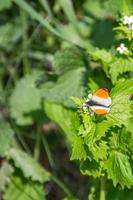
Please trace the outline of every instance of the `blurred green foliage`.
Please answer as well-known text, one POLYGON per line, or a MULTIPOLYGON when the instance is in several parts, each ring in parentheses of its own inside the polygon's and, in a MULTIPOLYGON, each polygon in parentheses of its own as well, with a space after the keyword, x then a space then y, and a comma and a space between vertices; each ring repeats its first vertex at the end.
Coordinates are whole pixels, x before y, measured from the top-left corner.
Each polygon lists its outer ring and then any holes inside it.
POLYGON ((133 172, 133 105, 132 101, 133 87, 133 43, 132 38, 133 32, 127 26, 122 23, 123 16, 128 16, 133 14, 133 4, 131 0, 59 0, 54 1, 42 0, 35 1, 31 0, 1 0, 0 7, 0 124, 0 186, 1 198, 5 200, 35 200, 52 199, 76 200, 80 199, 97 200, 132 200, 133 172), (88 175, 87 179, 89 184, 83 185, 79 183, 80 187, 85 193, 81 196, 78 191, 74 191, 71 181, 67 184, 63 183, 65 179, 60 180, 58 177, 59 170, 57 161, 53 159, 53 143, 57 145, 54 131, 59 135, 62 136, 69 153, 70 160, 76 160, 80 172, 84 175, 88 175), (82 106, 89 91, 94 93, 99 87, 104 87, 109 90, 112 101, 110 113, 105 116, 91 116, 89 111, 83 111, 82 106), (59 187, 62 192, 61 197, 48 197, 51 192, 50 185, 54 183, 59 187), (124 54, 118 54, 117 47, 123 42, 129 50, 124 54), (57 125, 53 131, 53 121, 57 125), (50 128, 50 137, 48 132, 47 127, 50 128))

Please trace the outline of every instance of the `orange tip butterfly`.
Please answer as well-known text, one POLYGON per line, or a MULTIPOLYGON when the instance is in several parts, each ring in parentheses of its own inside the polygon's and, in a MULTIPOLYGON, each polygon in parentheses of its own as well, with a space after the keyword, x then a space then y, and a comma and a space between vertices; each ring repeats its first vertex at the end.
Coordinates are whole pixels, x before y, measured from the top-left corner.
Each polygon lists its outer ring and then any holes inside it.
POLYGON ((98 115, 104 115, 108 113, 109 113, 110 109, 111 101, 111 96, 110 98, 108 90, 104 88, 101 88, 98 90, 93 94, 89 94, 87 99, 85 103, 83 103, 83 110, 87 109, 89 107, 92 114, 95 113, 98 115))

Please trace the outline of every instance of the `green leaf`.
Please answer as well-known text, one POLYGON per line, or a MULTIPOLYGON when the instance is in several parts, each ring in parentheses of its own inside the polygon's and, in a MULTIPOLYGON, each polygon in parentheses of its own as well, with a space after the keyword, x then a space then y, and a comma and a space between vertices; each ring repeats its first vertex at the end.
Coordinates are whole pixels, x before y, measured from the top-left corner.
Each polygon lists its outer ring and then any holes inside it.
POLYGON ((96 177, 94 178, 99 177, 101 176, 101 169, 99 165, 99 163, 98 163, 94 160, 90 161, 89 159, 86 160, 81 163, 80 169, 81 173, 85 175, 89 175, 90 177, 90 175, 96 177))
POLYGON ((132 6, 133 8, 132 4, 132 0, 111 0, 107 1, 107 4, 108 10, 114 12, 116 14, 120 13, 121 14, 123 13, 125 15, 131 15, 132 13, 132 6))
POLYGON ((18 28, 20 28, 18 24, 16 25, 11 23, 7 23, 3 25, 0 25, 0 47, 8 49, 10 46, 15 40, 16 35, 19 35, 20 33, 20 29, 18 28))
POLYGON ((20 168, 23 173, 23 175, 27 178, 31 178, 31 180, 36 181, 40 181, 38 182, 43 183, 49 180, 49 176, 50 176, 48 172, 40 165, 39 164, 36 160, 34 160, 31 156, 24 152, 18 149, 12 148, 9 153, 10 158, 13 159, 14 163, 17 168, 20 168))
POLYGON ((2 121, 0 123, 0 156, 5 156, 7 154, 11 147, 13 143, 13 139, 14 133, 9 124, 9 123, 2 121))
POLYGON ((58 124, 61 128, 66 134, 67 137, 69 141, 73 141, 74 137, 75 139, 75 134, 77 134, 77 129, 79 125, 79 120, 75 111, 68 109, 66 109, 66 108, 62 106, 57 104, 53 104, 46 102, 44 102, 44 108, 46 113, 50 119, 51 119, 58 124))
POLYGON ((80 127, 79 129, 79 133, 77 133, 85 139, 86 146, 87 145, 88 145, 90 149, 94 147, 94 143, 97 141, 99 141, 104 135, 105 137, 105 134, 113 124, 111 121, 103 120, 102 122, 96 123, 92 121, 92 117, 86 113, 84 113, 82 114, 83 120, 82 124, 83 123, 80 127))
POLYGON ((41 92, 46 100, 49 102, 54 103, 61 104, 67 107, 74 107, 75 105, 71 99, 70 97, 72 96, 76 96, 81 97, 85 95, 86 94, 85 77, 86 70, 82 55, 81 54, 77 48, 74 48, 58 53, 55 58, 55 68, 57 71, 57 73, 63 73, 58 77, 58 81, 45 83, 41 90, 41 92))
POLYGON ((20 80, 17 84, 9 100, 10 111, 11 113, 11 117, 14 118, 19 125, 29 125, 33 123, 33 118, 31 114, 32 113, 35 111, 39 110, 41 107, 41 97, 40 92, 36 87, 36 82, 40 75, 40 72, 34 72, 30 75, 28 75, 20 80))
POLYGON ((93 155, 93 159, 98 162, 100 160, 105 160, 107 158, 108 154, 109 147, 107 146, 107 142, 105 141, 100 140, 102 141, 98 143, 100 144, 96 144, 96 142, 92 147, 91 151, 93 155))
POLYGON ((1 1, 0 4, 0 11, 2 11, 2 10, 10 8, 12 4, 12 0, 3 0, 5 1, 1 1))
POLYGON ((114 61, 110 63, 110 69, 111 79, 113 83, 115 83, 119 75, 125 73, 125 72, 129 72, 133 71, 133 60, 132 58, 128 58, 128 59, 120 57, 121 58, 116 58, 112 60, 114 61))
POLYGON ((127 186, 129 189, 133 184, 133 176, 132 172, 131 163, 130 164, 128 156, 120 152, 115 151, 111 151, 113 152, 110 152, 108 160, 105 162, 104 167, 107 170, 108 178, 111 178, 113 181, 114 186, 115 186, 119 183, 122 187, 127 186))
POLYGON ((91 0, 86 0, 88 1, 85 1, 84 5, 83 3, 84 8, 90 15, 95 17, 99 19, 102 19, 108 16, 108 13, 104 7, 102 2, 99 0, 95 1, 91 0))
POLYGON ((82 51, 78 48, 74 46, 69 46, 71 47, 68 47, 62 50, 63 51, 59 51, 55 54, 54 58, 54 62, 53 65, 54 69, 57 74, 61 74, 69 70, 80 68, 85 68, 86 65, 85 64, 84 55, 82 51))
POLYGON ((90 52, 90 54, 93 60, 96 61, 102 61, 102 63, 110 63, 112 60, 112 56, 110 52, 105 50, 106 49, 102 49, 96 48, 94 52, 90 52))
POLYGON ((75 136, 72 143, 72 151, 71 160, 84 160, 88 157, 89 157, 87 153, 86 148, 84 142, 82 138, 78 136, 75 136))
POLYGON ((45 84, 44 88, 42 91, 44 98, 48 101, 52 103, 56 103, 61 104, 67 107, 75 107, 74 103, 73 102, 70 98, 72 96, 77 96, 81 97, 85 95, 86 93, 86 89, 84 85, 84 81, 85 69, 83 68, 78 68, 75 70, 71 70, 67 72, 61 76, 59 78, 57 82, 53 82, 51 88, 47 89, 47 84, 45 84))
POLYGON ((118 126, 121 126, 122 124, 128 127, 129 119, 130 118, 132 117, 131 111, 131 104, 132 104, 129 98, 133 91, 133 80, 132 78, 130 79, 125 81, 121 81, 117 83, 113 89, 111 91, 110 95, 112 99, 112 103, 111 105, 109 114, 107 114, 106 118, 111 121, 118 126))
POLYGON ((10 200, 8 199, 13 200, 44 200, 45 198, 43 188, 40 184, 34 182, 30 182, 25 180, 18 176, 13 176, 9 185, 8 186, 7 190, 5 192, 4 196, 4 200, 10 200))
POLYGON ((0 192, 2 192, 6 189, 6 185, 10 182, 10 177, 14 170, 13 169, 11 165, 6 161, 5 160, 2 164, 2 165, 0 169, 0 192))
POLYGON ((108 72, 109 64, 112 60, 112 56, 110 52, 109 52, 104 49, 100 49, 96 48, 96 50, 92 52, 90 52, 90 54, 92 58, 92 60, 96 61, 100 61, 102 65, 102 67, 105 72, 107 76, 109 76, 108 72))

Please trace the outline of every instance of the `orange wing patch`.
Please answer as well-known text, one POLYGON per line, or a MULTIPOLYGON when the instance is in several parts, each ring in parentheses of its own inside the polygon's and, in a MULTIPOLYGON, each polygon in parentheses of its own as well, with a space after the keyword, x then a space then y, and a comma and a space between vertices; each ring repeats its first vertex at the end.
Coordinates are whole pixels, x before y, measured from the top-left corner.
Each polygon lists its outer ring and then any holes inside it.
POLYGON ((108 113, 109 112, 105 109, 94 109, 93 111, 98 115, 103 115, 108 113))
POLYGON ((103 88, 102 88, 98 90, 97 90, 95 94, 97 96, 103 98, 108 98, 109 96, 108 90, 103 88))

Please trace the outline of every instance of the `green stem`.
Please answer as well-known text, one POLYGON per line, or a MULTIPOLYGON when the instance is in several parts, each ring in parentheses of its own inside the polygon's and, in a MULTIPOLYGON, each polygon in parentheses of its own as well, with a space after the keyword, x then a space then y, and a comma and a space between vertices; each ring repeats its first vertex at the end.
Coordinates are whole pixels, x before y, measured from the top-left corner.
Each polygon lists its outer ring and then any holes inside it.
POLYGON ((47 141, 44 135, 42 138, 42 142, 44 146, 45 150, 46 151, 49 162, 50 165, 53 171, 55 171, 55 165, 51 152, 47 141))
POLYGON ((55 176, 52 174, 51 176, 51 180, 53 180, 65 193, 69 196, 74 196, 72 194, 65 184, 61 181, 55 176))
POLYGON ((22 26, 22 32, 23 30, 22 39, 22 46, 24 54, 23 59, 23 71, 24 75, 29 74, 30 70, 30 66, 29 61, 27 56, 28 54, 28 48, 27 43, 28 39, 27 30, 28 26, 27 19, 27 13, 26 15, 25 11, 21 10, 21 14, 22 26))
POLYGON ((106 196, 105 183, 106 185, 105 181, 105 177, 102 177, 101 180, 101 185, 100 192, 100 196, 99 200, 106 200, 106 196))
MULTIPOLYGON (((34 151, 34 156, 35 160, 37 160, 38 161, 40 153, 41 137, 41 133, 40 130, 37 130, 36 133, 36 141, 34 151)), ((39 129, 39 128, 38 127, 38 129, 39 129)))
MULTIPOLYGON (((53 171, 54 174, 56 170, 56 169, 54 161, 52 157, 52 155, 48 144, 47 141, 43 135, 42 140, 42 142, 48 157, 49 162, 51 167, 53 171)), ((55 182, 67 195, 72 196, 73 196, 71 192, 67 187, 61 180, 57 178, 58 177, 52 174, 51 175, 51 180, 55 182)))

